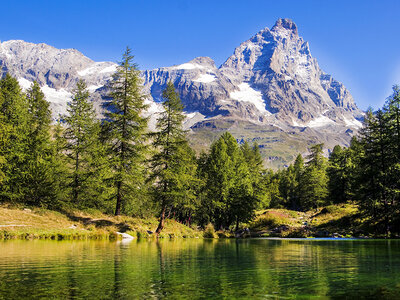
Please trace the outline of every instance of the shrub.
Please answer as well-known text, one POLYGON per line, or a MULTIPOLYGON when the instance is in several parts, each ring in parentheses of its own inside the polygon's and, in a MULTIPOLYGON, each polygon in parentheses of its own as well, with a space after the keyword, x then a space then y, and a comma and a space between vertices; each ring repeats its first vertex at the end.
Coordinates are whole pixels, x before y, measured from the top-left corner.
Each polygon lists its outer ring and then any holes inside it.
POLYGON ((215 232, 214 226, 210 223, 205 227, 203 235, 204 238, 216 238, 217 236, 215 232))
POLYGON ((286 225, 288 222, 287 218, 279 214, 273 214, 269 212, 266 213, 258 217, 250 224, 250 228, 254 230, 259 230, 268 228, 269 229, 275 228, 281 225, 286 225))

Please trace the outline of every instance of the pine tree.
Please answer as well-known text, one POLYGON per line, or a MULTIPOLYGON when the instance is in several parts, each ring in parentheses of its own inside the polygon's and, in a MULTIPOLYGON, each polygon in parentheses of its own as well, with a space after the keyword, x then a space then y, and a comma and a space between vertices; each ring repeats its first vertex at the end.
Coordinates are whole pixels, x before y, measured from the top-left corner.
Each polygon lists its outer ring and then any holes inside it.
POLYGON ((3 183, 0 188, 0 199, 7 201, 11 201, 15 202, 24 200, 25 186, 25 182, 26 168, 27 156, 29 151, 27 141, 28 112, 27 108, 27 104, 25 96, 22 92, 17 80, 6 74, 6 76, 0 80, 0 118, 2 134, 0 146, 0 157, 2 162, 1 176, 3 179, 3 183))
POLYGON ((229 132, 225 132, 217 141, 212 144, 210 153, 208 157, 206 169, 208 174, 206 183, 207 197, 202 205, 206 206, 208 211, 211 215, 210 220, 215 224, 217 228, 226 228, 235 222, 237 229, 240 222, 248 221, 252 217, 259 202, 256 196, 254 196, 252 183, 249 170, 242 152, 239 148, 235 139, 229 132))
POLYGON ((263 179, 263 175, 265 171, 263 164, 263 162, 259 148, 258 144, 254 143, 252 147, 246 142, 240 147, 246 164, 250 174, 250 178, 253 189, 253 196, 257 198, 259 203, 264 203, 267 196, 266 189, 263 179))
POLYGON ((329 157, 329 165, 327 169, 327 173, 329 178, 329 197, 333 203, 343 203, 351 199, 352 195, 352 179, 354 175, 354 164, 353 159, 354 152, 347 148, 342 149, 338 144, 333 149, 333 150, 329 157))
POLYGON ((327 168, 326 160, 322 154, 323 144, 318 144, 310 147, 310 154, 307 161, 305 170, 299 184, 300 184, 301 197, 300 201, 302 209, 306 209, 317 208, 322 205, 326 203, 328 192, 328 178, 326 172, 326 166, 327 168))
POLYGON ((400 217, 398 216, 400 211, 400 86, 393 86, 393 93, 387 100, 384 106, 383 110, 386 117, 386 133, 388 137, 387 142, 387 150, 385 179, 387 191, 386 193, 388 210, 390 213, 389 222, 393 223, 395 219, 398 228, 396 230, 400 231, 400 217))
POLYGON ((28 108, 27 144, 28 150, 25 166, 25 193, 25 202, 37 205, 52 205, 55 199, 54 194, 54 179, 52 159, 51 138, 50 132, 51 114, 49 104, 46 100, 40 88, 39 84, 35 81, 27 92, 26 97, 28 108))
POLYGON ((107 129, 109 150, 112 167, 112 178, 115 188, 115 196, 116 200, 115 211, 115 216, 120 214, 124 203, 137 196, 137 194, 142 192, 141 187, 145 179, 145 168, 144 164, 148 148, 147 122, 147 118, 143 117, 144 110, 148 107, 144 103, 146 96, 142 91, 142 82, 137 65, 133 63, 133 57, 128 47, 117 69, 117 70, 109 84, 110 92, 109 96, 111 100, 109 104, 109 111, 106 115, 107 119, 103 127, 107 129))
POLYGON ((395 86, 393 95, 388 100, 383 108, 374 113, 370 109, 366 114, 364 120, 364 126, 361 132, 361 136, 360 143, 363 149, 362 154, 359 160, 360 164, 358 174, 357 182, 359 187, 357 195, 361 209, 367 216, 371 216, 377 224, 377 229, 383 232, 389 233, 391 224, 398 218, 397 215, 400 190, 399 184, 400 172, 398 139, 400 118, 400 114, 398 110, 400 98, 398 89, 395 86))
POLYGON ((284 200, 281 193, 280 186, 280 176, 279 172, 274 173, 272 170, 268 170, 264 175, 263 177, 263 181, 265 185, 266 194, 266 198, 263 201, 259 207, 261 209, 265 209, 269 207, 281 207, 284 200))
POLYGON ((97 160, 101 158, 101 153, 97 153, 101 147, 99 140, 99 124, 96 118, 96 114, 92 104, 89 100, 90 95, 83 80, 78 81, 71 100, 68 104, 67 111, 68 115, 64 116, 64 121, 66 125, 64 133, 64 137, 66 141, 66 152, 69 163, 72 169, 71 177, 69 185, 72 191, 72 200, 74 204, 82 206, 84 202, 91 201, 91 197, 96 198, 100 195, 93 194, 94 183, 101 184, 94 179, 99 175, 98 170, 97 160))
POLYGON ((52 130, 51 157, 51 161, 54 184, 53 183, 54 190, 53 192, 58 203, 54 203, 57 205, 61 205, 67 202, 70 202, 70 179, 69 175, 70 173, 69 160, 65 153, 67 141, 64 137, 64 133, 65 129, 62 124, 61 120, 56 120, 56 124, 54 125, 52 130))
POLYGON ((301 154, 298 154, 298 155, 295 160, 293 167, 294 167, 295 185, 291 201, 292 210, 293 209, 299 210, 301 205, 300 206, 301 190, 301 184, 300 186, 301 179, 304 173, 304 160, 301 154))
POLYGON ((164 110, 161 114, 157 122, 157 130, 154 134, 154 140, 153 145, 156 151, 151 160, 152 177, 155 181, 154 197, 161 207, 160 220, 156 231, 158 235, 164 227, 167 207, 176 212, 189 218, 194 209, 196 174, 196 162, 193 150, 189 147, 183 127, 183 122, 185 118, 183 111, 183 106, 177 93, 172 83, 168 81, 166 89, 163 92, 163 106, 164 110))
POLYGON ((290 165, 287 169, 283 170, 280 174, 279 186, 280 192, 284 201, 281 203, 284 207, 293 209, 295 206, 295 197, 296 189, 298 184, 296 180, 296 178, 295 169, 293 165, 290 165))

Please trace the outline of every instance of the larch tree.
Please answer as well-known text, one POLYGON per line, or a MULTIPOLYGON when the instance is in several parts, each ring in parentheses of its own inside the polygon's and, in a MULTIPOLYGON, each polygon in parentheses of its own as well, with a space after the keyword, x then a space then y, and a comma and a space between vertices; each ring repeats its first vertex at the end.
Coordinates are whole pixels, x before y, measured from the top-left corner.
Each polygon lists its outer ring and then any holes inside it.
POLYGON ((141 188, 144 184, 146 169, 144 163, 147 158, 148 148, 148 138, 147 129, 148 119, 143 115, 147 107, 145 103, 146 96, 142 90, 142 82, 137 64, 133 63, 133 57, 129 48, 127 48, 119 65, 109 84, 110 94, 109 110, 106 114, 106 119, 103 123, 103 127, 107 131, 108 147, 112 171, 112 178, 110 178, 115 188, 114 197, 116 198, 115 215, 120 215, 125 202, 135 197, 142 192, 141 188))
POLYGON ((27 157, 25 179, 25 201, 32 204, 39 205, 47 204, 48 206, 54 203, 54 167, 52 161, 52 144, 50 131, 51 117, 51 111, 39 84, 35 81, 27 91, 26 95, 26 99, 28 107, 27 146, 29 150, 27 157))
POLYGON ((26 166, 28 152, 27 136, 28 114, 26 98, 19 85, 17 80, 7 73, 5 77, 0 80, 0 118, 2 134, 5 134, 0 139, 0 158, 3 163, 1 164, 2 168, 0 174, 3 179, 3 183, 0 187, 0 199, 13 202, 24 201, 26 166))
POLYGON ((164 227, 167 208, 171 210, 175 209, 179 214, 185 213, 190 219, 190 214, 194 210, 196 174, 196 161, 194 153, 188 144, 186 137, 186 133, 183 129, 183 122, 185 118, 183 111, 183 106, 172 82, 168 82, 166 88, 163 92, 163 106, 164 110, 160 115, 158 119, 153 144, 156 152, 151 159, 152 178, 154 179, 154 198, 159 204, 161 208, 159 223, 155 234, 159 234, 164 227))
POLYGON ((205 183, 207 196, 202 203, 207 209, 210 219, 218 229, 222 228, 226 228, 235 223, 237 229, 240 222, 245 222, 252 218, 254 212, 259 202, 253 191, 253 187, 249 169, 242 152, 235 139, 229 132, 224 132, 219 139, 212 144, 205 168, 207 174, 205 183))
POLYGON ((300 183, 301 197, 300 202, 303 209, 317 208, 325 203, 328 195, 328 179, 326 171, 327 164, 326 159, 323 155, 323 144, 318 144, 310 147, 310 154, 307 161, 305 170, 301 178, 300 183))
POLYGON ((68 160, 71 170, 69 186, 71 187, 72 200, 75 205, 82 205, 84 201, 81 197, 86 198, 90 193, 90 186, 93 178, 96 173, 92 166, 94 162, 99 138, 98 139, 99 127, 96 118, 96 114, 92 104, 89 99, 90 96, 85 83, 83 80, 79 80, 73 92, 72 100, 68 103, 67 115, 63 117, 66 127, 63 135, 66 141, 65 148, 68 160))

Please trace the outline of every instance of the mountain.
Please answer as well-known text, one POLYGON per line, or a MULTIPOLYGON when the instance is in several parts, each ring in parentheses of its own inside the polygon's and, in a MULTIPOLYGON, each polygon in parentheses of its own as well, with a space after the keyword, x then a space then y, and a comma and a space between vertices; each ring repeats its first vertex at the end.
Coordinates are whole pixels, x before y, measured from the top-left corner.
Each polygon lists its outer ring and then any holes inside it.
MULTIPOLYGON (((279 167, 291 161, 298 152, 305 153, 311 144, 323 141, 329 149, 336 144, 348 145, 351 137, 361 127, 362 111, 357 108, 350 93, 343 84, 321 70, 316 59, 312 57, 308 43, 299 36, 296 24, 288 19, 279 19, 271 29, 266 28, 238 46, 233 53, 221 66, 217 67, 212 59, 207 57, 198 57, 184 64, 143 71, 144 91, 148 94, 149 114, 151 118, 151 127, 154 127, 157 112, 161 111, 162 92, 169 80, 173 82, 184 104, 187 117, 185 125, 188 129, 192 145, 199 150, 204 149, 222 132, 229 129, 239 141, 257 141, 268 165, 279 167)), ((40 83, 47 98, 51 103, 54 116, 65 112, 66 104, 77 80, 83 77, 93 95, 93 101, 101 115, 103 99, 106 91, 105 85, 116 68, 116 64, 111 62, 94 62, 75 49, 59 49, 43 44, 34 44, 21 41, 8 41, 0 44, 0 64, 3 74, 7 72, 16 77, 25 89, 34 79, 40 83)))
MULTIPOLYGON (((11 40, 0 43, 0 64, 2 75, 8 72, 13 76, 18 79, 21 86, 26 89, 31 85, 32 81, 36 80, 41 86, 44 93, 48 101, 50 101, 54 117, 61 113, 65 113, 67 103, 72 95, 71 93, 77 81, 81 78, 85 80, 90 91, 93 92, 102 88, 116 70, 116 64, 111 62, 94 62, 75 49, 58 49, 42 43, 38 44, 29 43, 19 40, 11 40)), ((98 101, 94 101, 98 107, 102 97, 96 94, 92 96, 98 101)))

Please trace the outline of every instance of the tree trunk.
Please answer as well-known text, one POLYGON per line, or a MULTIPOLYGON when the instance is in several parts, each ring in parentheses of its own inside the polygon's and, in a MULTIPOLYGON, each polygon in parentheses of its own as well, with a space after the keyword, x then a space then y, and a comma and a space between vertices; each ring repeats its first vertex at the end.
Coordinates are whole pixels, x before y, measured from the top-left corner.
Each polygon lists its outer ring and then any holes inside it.
POLYGON ((117 199, 115 213, 116 217, 118 215, 120 215, 121 207, 122 198, 121 193, 121 187, 122 183, 123 182, 119 181, 117 183, 117 199))
POLYGON ((165 215, 166 209, 166 205, 163 205, 162 210, 160 217, 159 225, 158 226, 155 233, 157 234, 155 235, 158 235, 164 227, 165 215))
POLYGON ((239 229, 239 217, 236 217, 236 227, 235 231, 238 231, 239 229))
MULTIPOLYGON (((79 154, 77 150, 75 158, 75 171, 74 178, 73 195, 73 200, 75 204, 78 204, 78 195, 79 181, 79 177, 78 173, 79 169, 79 154)), ((78 141, 78 145, 79 147, 79 143, 78 141)))

